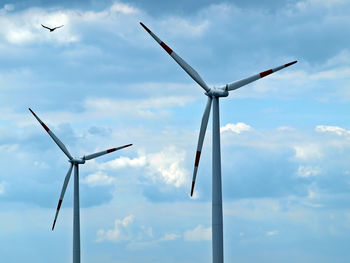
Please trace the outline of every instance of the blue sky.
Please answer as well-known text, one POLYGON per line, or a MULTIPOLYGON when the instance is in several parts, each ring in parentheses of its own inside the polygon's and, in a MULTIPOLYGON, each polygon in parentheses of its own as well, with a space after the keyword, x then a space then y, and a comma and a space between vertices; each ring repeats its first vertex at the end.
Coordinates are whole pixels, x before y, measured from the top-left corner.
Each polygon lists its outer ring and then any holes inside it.
POLYGON ((138 23, 143 22, 199 72, 209 86, 222 85, 297 59, 297 64, 236 91, 220 101, 224 211, 225 262, 349 262, 350 254, 347 245, 350 240, 350 121, 347 110, 350 100, 350 51, 348 47, 350 30, 350 4, 347 0, 225 1, 106 1, 1 1, 0 18, 0 88, 0 164, 3 171, 0 176, 0 249, 3 262, 71 262, 72 248, 72 181, 68 187, 54 233, 50 230, 63 180, 69 166, 66 158, 27 110, 30 106, 65 144, 74 157, 130 143, 134 146, 81 165, 81 191, 82 262, 104 262, 211 262, 211 121, 208 127, 196 184, 195 198, 189 198, 190 184, 200 122, 206 101, 203 91, 158 45, 138 23), (50 26, 64 24, 63 28, 51 33, 41 28, 40 23, 50 26))

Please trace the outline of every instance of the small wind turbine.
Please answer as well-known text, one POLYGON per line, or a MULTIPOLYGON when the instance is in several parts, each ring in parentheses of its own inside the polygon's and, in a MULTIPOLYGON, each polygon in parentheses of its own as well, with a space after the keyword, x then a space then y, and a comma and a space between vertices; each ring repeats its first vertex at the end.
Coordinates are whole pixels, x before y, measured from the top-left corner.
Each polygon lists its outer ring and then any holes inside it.
POLYGON ((66 175, 63 185, 58 203, 54 221, 52 226, 52 230, 54 230, 57 218, 71 174, 71 173, 74 166, 74 196, 73 219, 73 263, 80 263, 80 220, 79 197, 79 164, 84 164, 86 160, 90 160, 103 155, 131 146, 132 144, 125 145, 120 147, 114 148, 99 152, 88 155, 85 155, 81 158, 73 158, 65 146, 35 113, 29 108, 30 111, 47 132, 54 141, 58 146, 64 153, 68 158, 71 164, 66 175))
POLYGON ((192 196, 196 179, 197 171, 206 130, 210 113, 212 103, 213 101, 213 110, 212 155, 212 251, 213 263, 224 263, 223 248, 223 226, 222 203, 221 164, 220 141, 219 101, 219 97, 226 97, 229 95, 229 91, 237 89, 259 79, 296 63, 298 61, 294 61, 269 70, 264 71, 252 76, 218 88, 214 87, 210 88, 207 85, 197 72, 169 47, 162 41, 148 28, 140 21, 141 25, 183 69, 195 81, 205 90, 205 94, 208 98, 205 110, 202 119, 197 147, 197 150, 194 165, 193 177, 191 191, 191 196, 192 196))

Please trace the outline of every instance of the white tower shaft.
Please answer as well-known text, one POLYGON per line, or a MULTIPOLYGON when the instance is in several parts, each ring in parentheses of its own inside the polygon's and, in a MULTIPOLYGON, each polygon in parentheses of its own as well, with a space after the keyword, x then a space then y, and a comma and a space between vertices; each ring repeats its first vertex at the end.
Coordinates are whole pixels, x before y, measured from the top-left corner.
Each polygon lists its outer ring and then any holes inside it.
POLYGON ((73 263, 80 263, 80 224, 79 193, 79 168, 78 164, 74 164, 74 198, 73 219, 73 263))
POLYGON ((223 223, 222 194, 221 171, 221 164, 220 141, 220 127, 219 104, 219 97, 213 97, 213 125, 212 164, 212 249, 213 263, 224 263, 223 240, 223 223))

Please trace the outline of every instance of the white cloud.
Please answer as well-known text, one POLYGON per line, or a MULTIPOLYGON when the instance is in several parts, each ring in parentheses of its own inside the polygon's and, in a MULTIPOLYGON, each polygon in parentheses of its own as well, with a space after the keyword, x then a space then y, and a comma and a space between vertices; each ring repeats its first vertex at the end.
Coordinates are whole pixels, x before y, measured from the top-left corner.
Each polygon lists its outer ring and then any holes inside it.
POLYGON ((298 172, 297 173, 298 177, 301 177, 306 178, 312 176, 316 176, 321 173, 321 169, 317 167, 305 166, 300 165, 298 168, 298 172))
POLYGON ((345 0, 303 0, 305 1, 300 1, 296 3, 296 6, 299 10, 306 11, 316 7, 319 8, 319 7, 328 8, 341 5, 348 2, 345 0))
POLYGON ((110 11, 113 12, 121 13, 126 14, 134 14, 138 12, 139 11, 135 8, 127 4, 122 3, 118 2, 116 2, 110 7, 110 11))
POLYGON ((181 107, 185 106, 188 102, 192 101, 192 98, 185 96, 168 96, 164 97, 158 97, 142 99, 124 100, 115 100, 107 98, 99 98, 87 99, 85 102, 85 106, 93 115, 114 116, 119 115, 128 116, 132 116, 150 119, 155 118, 164 117, 164 114, 166 114, 163 109, 181 106, 181 107))
POLYGON ((187 20, 179 17, 170 17, 165 20, 160 22, 160 25, 164 28, 166 28, 168 37, 184 38, 184 37, 188 38, 189 37, 199 37, 203 35, 207 30, 209 28, 210 22, 207 20, 202 20, 198 22, 192 21, 187 20), (168 25, 174 25, 170 28, 169 29, 168 25))
MULTIPOLYGON (((37 43, 49 42, 53 44, 65 45, 80 42, 84 42, 86 32, 90 33, 95 31, 98 28, 99 33, 106 32, 110 35, 117 36, 133 45, 140 42, 145 36, 140 27, 131 25, 137 25, 140 20, 147 21, 160 27, 159 31, 166 30, 169 37, 183 37, 187 38, 200 37, 208 29, 210 24, 209 20, 201 18, 195 19, 184 18, 177 16, 166 16, 159 19, 155 19, 133 5, 120 2, 115 2, 101 11, 60 8, 31 8, 15 11, 15 6, 11 4, 6 4, 0 10, 0 38, 11 44, 22 45, 37 43), (52 32, 42 28, 42 24, 52 27, 64 24, 58 31, 52 32)), ((154 43, 148 42, 150 45, 154 43)))
POLYGON ((116 181, 115 178, 111 177, 104 173, 100 171, 97 172, 92 174, 91 174, 81 180, 81 182, 88 185, 92 187, 96 186, 107 185, 115 184, 116 181))
POLYGON ((44 42, 48 41, 58 43, 70 43, 79 41, 81 37, 77 32, 76 28, 81 26, 89 22, 101 25, 101 28, 116 28, 116 26, 120 26, 120 30, 116 30, 118 33, 123 27, 118 21, 119 16, 131 16, 140 12, 138 9, 127 4, 117 2, 105 9, 99 12, 67 9, 52 10, 48 10, 41 8, 32 8, 22 11, 9 13, 9 11, 13 11, 15 7, 11 4, 8 4, 3 7, 4 12, 0 13, 0 22, 2 26, 0 29, 0 36, 3 36, 9 43, 16 44, 22 44, 44 42), (55 32, 48 32, 41 27, 42 24, 52 27, 64 24, 64 28, 61 28, 59 33, 55 32), (110 25, 114 23, 114 26, 109 27, 105 27, 102 25, 110 25))
POLYGON ((340 136, 346 135, 350 135, 350 131, 345 129, 338 126, 334 126, 318 125, 317 127, 316 125, 315 131, 320 132, 327 132, 334 133, 340 136))
POLYGON ((3 151, 10 152, 14 152, 18 150, 19 146, 18 144, 3 144, 5 145, 0 145, 0 150, 3 151))
POLYGON ((246 131, 250 131, 252 130, 251 126, 248 125, 244 123, 240 122, 236 123, 238 124, 227 124, 224 126, 220 128, 220 132, 223 133, 221 132, 230 131, 239 134, 246 131))
MULTIPOLYGON (((48 124, 57 126, 60 124, 70 122, 80 122, 84 120, 88 120, 91 121, 92 119, 99 120, 114 117, 145 119, 163 119, 169 117, 169 110, 174 107, 183 107, 194 99, 190 96, 161 96, 159 97, 155 97, 140 99, 115 99, 91 97, 84 100, 81 105, 85 111, 77 113, 70 111, 61 111, 43 112, 41 113, 42 117, 46 119, 48 124)), ((23 127, 27 125, 36 123, 35 119, 28 119, 26 114, 20 114, 16 113, 10 108, 0 108, 3 113, 3 118, 7 120, 15 121, 18 126, 23 127)), ((184 87, 167 83, 163 83, 162 87, 166 86, 171 90, 175 87, 179 87, 179 89, 183 89, 184 87)))
POLYGON ((274 236, 278 235, 278 231, 276 230, 272 230, 274 231, 270 231, 266 232, 266 235, 269 236, 274 236))
POLYGON ((307 160, 318 159, 322 157, 322 153, 319 145, 315 143, 313 144, 306 144, 295 146, 293 147, 295 151, 295 158, 302 160, 307 161, 307 160))
POLYGON ((320 71, 311 75, 310 76, 310 80, 322 81, 325 80, 335 80, 343 78, 347 78, 350 74, 350 67, 339 67, 329 70, 320 71))
POLYGON ((345 67, 348 65, 348 61, 350 61, 350 51, 347 49, 343 49, 345 50, 341 50, 338 55, 336 55, 333 57, 332 57, 327 61, 326 66, 329 68, 333 68, 333 69, 337 67, 345 67))
POLYGON ((148 228, 144 226, 141 226, 141 228, 146 236, 150 238, 153 238, 153 231, 152 227, 148 227, 148 228))
POLYGON ((67 11, 51 11, 51 12, 36 8, 32 8, 21 12, 8 13, 1 15, 0 13, 0 23, 3 25, 0 29, 0 36, 1 36, 10 43, 15 44, 25 44, 34 42, 53 41, 56 43, 68 43, 78 41, 78 36, 72 33, 69 26, 67 26, 75 12, 67 11), (42 23, 50 26, 65 25, 65 29, 61 30, 60 34, 52 33, 44 31, 40 24, 42 23))
POLYGON ((207 241, 211 240, 212 228, 210 227, 206 228, 202 225, 198 225, 197 227, 192 230, 187 230, 184 234, 184 240, 187 241, 193 242, 200 241, 207 241))
POLYGON ((176 240, 180 238, 181 237, 179 234, 173 233, 170 233, 166 234, 159 239, 145 240, 142 237, 131 241, 127 246, 127 248, 133 250, 137 250, 148 249, 153 248, 158 246, 162 243, 176 240))
POLYGON ((179 234, 173 233, 168 233, 170 234, 165 234, 164 236, 159 239, 159 241, 163 242, 164 241, 172 241, 180 238, 181 236, 179 234))
POLYGON ((132 223, 134 219, 134 215, 130 215, 122 219, 116 219, 114 223, 114 228, 109 230, 104 230, 102 229, 98 230, 97 235, 97 242, 100 242, 105 240, 112 241, 126 241, 131 239, 131 235, 128 230, 127 227, 132 223))
POLYGON ((134 215, 129 215, 122 219, 116 219, 114 223, 114 228, 109 230, 99 229, 97 232, 97 242, 107 241, 118 242, 123 241, 128 242, 127 248, 132 249, 142 249, 156 246, 163 242, 167 242, 176 240, 182 237, 180 234, 174 233, 167 233, 159 238, 154 238, 153 230, 152 227, 148 227, 142 226, 137 231, 131 229, 131 225, 134 221, 134 215))
POLYGON ((277 130, 282 132, 287 131, 291 132, 295 130, 294 128, 287 126, 281 126, 277 128, 277 130))
MULTIPOLYGON (((163 183, 177 187, 177 188, 188 184, 189 177, 189 173, 185 166, 186 151, 178 149, 174 146, 169 146, 159 152, 151 153, 139 153, 139 157, 134 158, 124 157, 120 157, 104 163, 98 163, 93 161, 88 163, 95 169, 105 171, 109 171, 127 168, 141 168, 145 170, 144 175, 154 181, 163 183)), ((106 175, 100 172, 87 177, 84 182, 90 184, 96 181, 109 182, 106 175)))
POLYGON ((172 185, 176 187, 187 185, 188 177, 188 171, 184 167, 184 162, 186 157, 186 153, 184 150, 180 150, 173 146, 171 146, 166 149, 158 153, 150 154, 147 155, 147 175, 156 180, 159 180, 167 184, 172 185))
POLYGON ((100 169, 109 170, 120 169, 130 167, 136 168, 139 167, 144 167, 146 164, 146 156, 142 156, 134 158, 124 157, 120 157, 110 161, 103 163, 99 166, 100 169))
POLYGON ((308 189, 308 198, 310 199, 314 199, 318 197, 318 195, 316 191, 311 189, 308 189))

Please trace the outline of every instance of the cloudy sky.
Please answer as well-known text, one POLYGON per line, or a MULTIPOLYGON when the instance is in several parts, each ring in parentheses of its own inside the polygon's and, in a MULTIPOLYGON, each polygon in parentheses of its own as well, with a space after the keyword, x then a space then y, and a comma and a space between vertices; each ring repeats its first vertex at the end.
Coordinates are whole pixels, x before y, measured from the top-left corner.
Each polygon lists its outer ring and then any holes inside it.
POLYGON ((350 262, 350 218, 350 120, 348 108, 350 101, 350 2, 346 0, 261 0, 211 1, 207 0, 149 1, 144 0, 114 1, 107 0, 75 1, 14 0, 0 2, 0 163, 2 170, 0 177, 0 249, 2 262, 72 262, 72 181, 68 187, 54 233, 50 230, 64 177, 69 167, 67 159, 29 112, 28 107, 32 108, 66 145, 72 155, 78 156, 130 143, 131 147, 86 163, 80 169, 82 261, 88 263, 211 262, 211 121, 208 127, 196 184, 195 198, 189 198, 190 185, 200 122, 206 101, 203 91, 164 51, 138 23, 143 22, 199 72, 210 86, 222 85, 297 59, 297 64, 231 93, 229 97, 221 100, 221 121, 225 256, 225 262, 287 262, 350 262), (42 28, 40 23, 50 26, 65 25, 52 33, 42 28))

